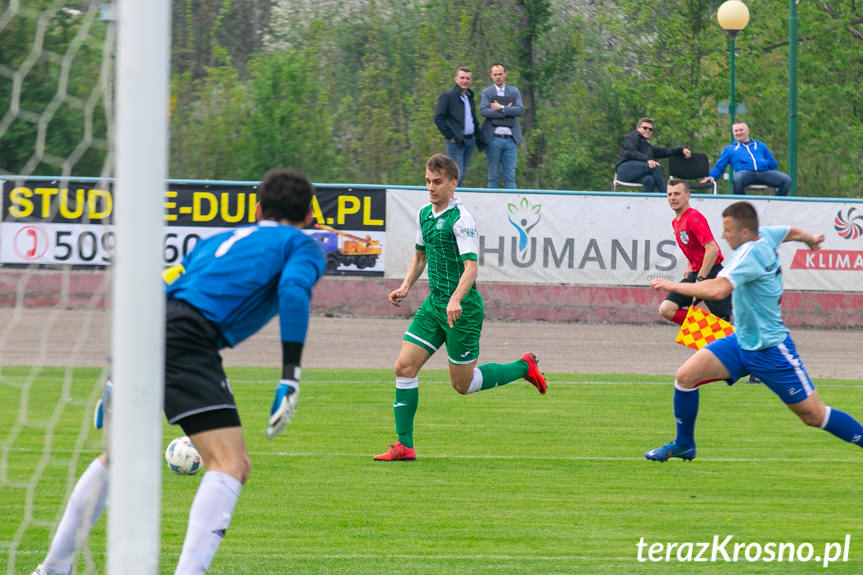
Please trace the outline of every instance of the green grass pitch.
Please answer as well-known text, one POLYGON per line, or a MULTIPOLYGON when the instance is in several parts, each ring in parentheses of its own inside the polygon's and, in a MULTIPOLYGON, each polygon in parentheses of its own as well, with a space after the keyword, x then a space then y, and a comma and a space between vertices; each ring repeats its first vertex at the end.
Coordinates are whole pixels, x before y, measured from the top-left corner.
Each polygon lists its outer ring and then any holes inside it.
MULTIPOLYGON (((807 428, 763 385, 713 383, 701 389, 701 414, 697 426, 698 458, 690 463, 675 460, 662 464, 645 461, 641 453, 673 438, 671 377, 551 373, 548 395, 540 396, 525 382, 465 397, 457 395, 441 370, 422 373, 415 436, 418 459, 413 463, 373 463, 371 458, 394 440, 392 415, 393 377, 389 370, 304 369, 299 411, 284 435, 267 442, 264 430, 278 370, 241 368, 228 370, 241 412, 254 468, 209 573, 441 574, 530 573, 550 574, 693 573, 863 573, 863 498, 860 494, 863 452, 817 429, 807 428), (849 558, 824 567, 814 561, 747 562, 742 551, 737 562, 638 562, 638 543, 701 543, 732 536, 732 543, 809 543, 819 557, 829 542, 842 542, 850 535, 849 558)), ((101 448, 101 434, 90 427, 90 412, 99 392, 96 369, 6 368, 0 379, 0 573, 28 573, 42 558, 71 484, 101 448)), ((161 573, 173 573, 185 530, 187 513, 201 476, 179 477, 164 468, 161 573)), ((815 383, 826 403, 863 418, 863 381, 819 380, 815 383)), ((98 573, 104 573, 106 521, 101 519, 90 538, 89 553, 98 573)), ((163 444, 183 432, 164 425, 163 444)), ((87 573, 86 555, 79 554, 77 573, 87 573)))

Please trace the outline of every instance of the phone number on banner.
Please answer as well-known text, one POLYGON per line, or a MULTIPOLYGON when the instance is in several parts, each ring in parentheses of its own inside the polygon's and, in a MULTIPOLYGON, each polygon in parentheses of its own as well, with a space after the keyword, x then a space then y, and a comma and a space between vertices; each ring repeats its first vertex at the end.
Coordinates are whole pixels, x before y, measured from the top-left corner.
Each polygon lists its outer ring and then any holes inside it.
MULTIPOLYGON (((112 263, 116 241, 114 225, 58 224, 4 223, 0 225, 0 264, 24 264, 106 266, 112 263)), ((163 247, 165 265, 178 264, 193 248, 198 240, 230 228, 170 227, 165 229, 163 247)))

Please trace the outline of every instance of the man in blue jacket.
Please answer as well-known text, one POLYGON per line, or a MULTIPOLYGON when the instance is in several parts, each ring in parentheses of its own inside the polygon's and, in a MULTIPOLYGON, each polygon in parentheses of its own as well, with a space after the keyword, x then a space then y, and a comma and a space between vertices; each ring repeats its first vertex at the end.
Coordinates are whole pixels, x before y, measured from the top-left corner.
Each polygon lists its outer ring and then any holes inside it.
POLYGON ((467 168, 474 150, 477 146, 476 138, 480 130, 476 112, 474 93, 470 88, 472 84, 472 70, 467 67, 460 67, 456 72, 454 88, 440 94, 434 117, 434 122, 445 139, 447 155, 455 160, 459 169, 458 186, 462 186, 467 168))
POLYGON ((706 178, 702 182, 714 181, 722 174, 730 162, 733 172, 733 194, 745 195, 747 186, 754 185, 764 185, 776 188, 776 196, 787 196, 792 182, 790 176, 777 170, 778 165, 766 144, 750 138, 750 131, 748 126, 745 122, 734 123, 732 130, 735 143, 725 146, 720 157, 706 178))

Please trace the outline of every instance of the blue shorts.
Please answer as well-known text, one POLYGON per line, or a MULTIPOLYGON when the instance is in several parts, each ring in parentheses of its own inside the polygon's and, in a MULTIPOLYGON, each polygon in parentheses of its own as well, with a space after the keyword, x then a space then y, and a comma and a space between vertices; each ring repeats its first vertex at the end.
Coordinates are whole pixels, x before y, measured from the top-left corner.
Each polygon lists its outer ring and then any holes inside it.
POLYGON ((787 404, 796 404, 810 396, 814 391, 814 386, 797 353, 796 347, 789 333, 781 344, 760 350, 750 351, 740 348, 736 333, 708 344, 707 348, 715 355, 730 373, 730 383, 750 374, 758 378, 787 404))

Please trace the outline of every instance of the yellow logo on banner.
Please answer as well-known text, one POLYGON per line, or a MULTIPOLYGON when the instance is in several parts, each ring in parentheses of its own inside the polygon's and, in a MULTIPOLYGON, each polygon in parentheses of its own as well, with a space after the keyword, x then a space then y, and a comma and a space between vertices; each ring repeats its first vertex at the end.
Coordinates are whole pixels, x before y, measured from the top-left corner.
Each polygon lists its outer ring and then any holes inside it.
POLYGON ((698 350, 712 342, 734 333, 734 328, 731 324, 720 318, 695 306, 690 306, 676 339, 676 343, 698 350))

